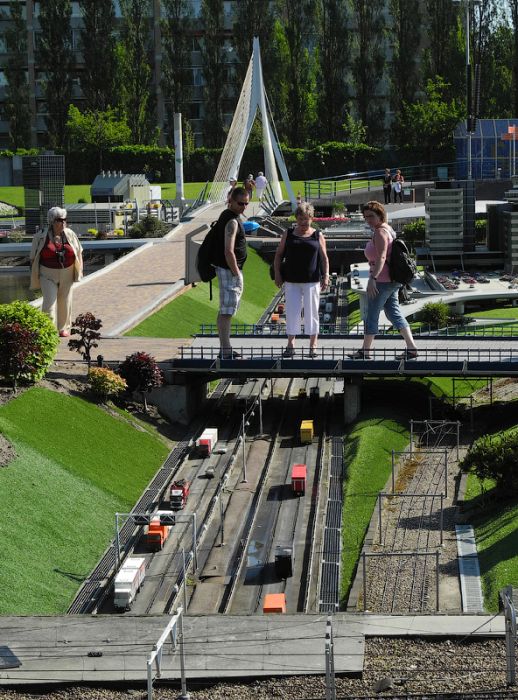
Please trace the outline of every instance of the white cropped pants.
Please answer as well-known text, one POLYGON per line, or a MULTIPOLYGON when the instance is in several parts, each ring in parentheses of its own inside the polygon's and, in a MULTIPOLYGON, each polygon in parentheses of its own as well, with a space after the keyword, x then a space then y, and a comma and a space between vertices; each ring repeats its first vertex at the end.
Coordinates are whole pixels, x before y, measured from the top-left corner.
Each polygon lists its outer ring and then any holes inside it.
POLYGON ((308 335, 316 335, 319 331, 319 312, 320 290, 320 282, 302 283, 297 283, 285 282, 284 286, 286 307, 286 328, 287 334, 295 336, 301 334, 301 324, 302 308, 304 313, 304 332, 308 335))

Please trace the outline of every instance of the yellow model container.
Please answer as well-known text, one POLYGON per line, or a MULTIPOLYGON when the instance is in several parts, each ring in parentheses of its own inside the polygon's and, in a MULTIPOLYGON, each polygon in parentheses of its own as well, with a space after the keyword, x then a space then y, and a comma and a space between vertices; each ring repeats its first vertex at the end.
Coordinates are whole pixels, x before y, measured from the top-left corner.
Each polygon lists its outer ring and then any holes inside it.
POLYGON ((312 442, 314 430, 313 427, 313 420, 305 420, 301 422, 300 431, 300 439, 303 444, 312 442))

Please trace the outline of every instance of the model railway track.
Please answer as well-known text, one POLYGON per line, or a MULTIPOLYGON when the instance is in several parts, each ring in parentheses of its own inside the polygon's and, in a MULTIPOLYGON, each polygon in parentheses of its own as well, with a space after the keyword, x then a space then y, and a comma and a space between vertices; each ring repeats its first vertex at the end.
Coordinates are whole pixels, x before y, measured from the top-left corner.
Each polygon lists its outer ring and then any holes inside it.
MULTIPOLYGON (((374 550, 394 555, 377 559, 368 577, 369 581, 368 609, 383 613, 406 612, 433 612, 436 606, 435 585, 437 559, 436 555, 440 547, 440 509, 445 480, 443 451, 432 452, 425 450, 421 456, 418 451, 414 458, 416 463, 415 472, 403 494, 387 500, 383 509, 382 547, 374 546, 374 550)), ((444 436, 438 436, 437 444, 444 445, 444 436)))
MULTIPOLYGON (((264 592, 283 592, 291 588, 290 606, 296 610, 305 610, 311 576, 312 551, 316 506, 322 459, 325 443, 325 428, 322 429, 317 445, 301 446, 296 445, 284 446, 286 435, 298 435, 301 419, 307 416, 308 408, 298 404, 296 411, 288 416, 285 409, 282 418, 278 421, 279 431, 264 470, 261 489, 256 500, 256 508, 251 512, 250 523, 234 564, 235 573, 222 610, 228 612, 232 609, 254 613, 258 611, 264 592), (280 578, 274 571, 275 546, 279 544, 294 546, 296 573, 288 580, 280 578), (308 485, 305 497, 292 497, 290 479, 292 463, 305 463, 310 465, 312 486, 308 485), (260 533, 260 543, 255 539, 254 530, 260 533), (240 592, 238 600, 235 593, 239 587, 240 592), (311 505, 306 501, 312 499, 311 505)), ((326 412, 318 408, 319 421, 324 424, 322 416, 326 412)), ((295 384, 291 382, 284 403, 286 407, 287 398, 295 384)))

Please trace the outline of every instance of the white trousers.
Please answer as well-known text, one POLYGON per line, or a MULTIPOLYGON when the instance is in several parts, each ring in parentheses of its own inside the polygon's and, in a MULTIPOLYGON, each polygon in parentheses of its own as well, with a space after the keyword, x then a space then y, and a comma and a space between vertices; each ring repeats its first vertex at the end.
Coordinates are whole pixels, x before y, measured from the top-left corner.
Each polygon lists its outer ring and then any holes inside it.
POLYGON ((319 312, 320 290, 320 282, 302 283, 296 283, 286 282, 284 286, 286 307, 286 326, 287 334, 295 336, 301 334, 301 316, 302 308, 304 311, 304 332, 308 335, 316 335, 319 331, 319 312))
POLYGON ((74 266, 73 264, 67 268, 50 268, 40 265, 40 284, 43 296, 42 307, 42 311, 48 315, 56 326, 59 332, 64 331, 70 331, 72 323, 71 315, 72 313, 72 290, 74 279, 74 266))

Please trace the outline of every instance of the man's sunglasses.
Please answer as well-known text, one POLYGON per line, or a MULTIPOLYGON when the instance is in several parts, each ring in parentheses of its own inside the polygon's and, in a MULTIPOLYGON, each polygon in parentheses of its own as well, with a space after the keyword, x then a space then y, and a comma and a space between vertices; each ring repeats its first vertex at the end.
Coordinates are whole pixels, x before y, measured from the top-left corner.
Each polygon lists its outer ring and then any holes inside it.
POLYGON ((67 219, 65 218, 56 218, 55 221, 65 223, 67 222, 67 219))
POLYGON ((245 207, 248 206, 248 202, 236 201, 236 204, 239 206, 245 207))

